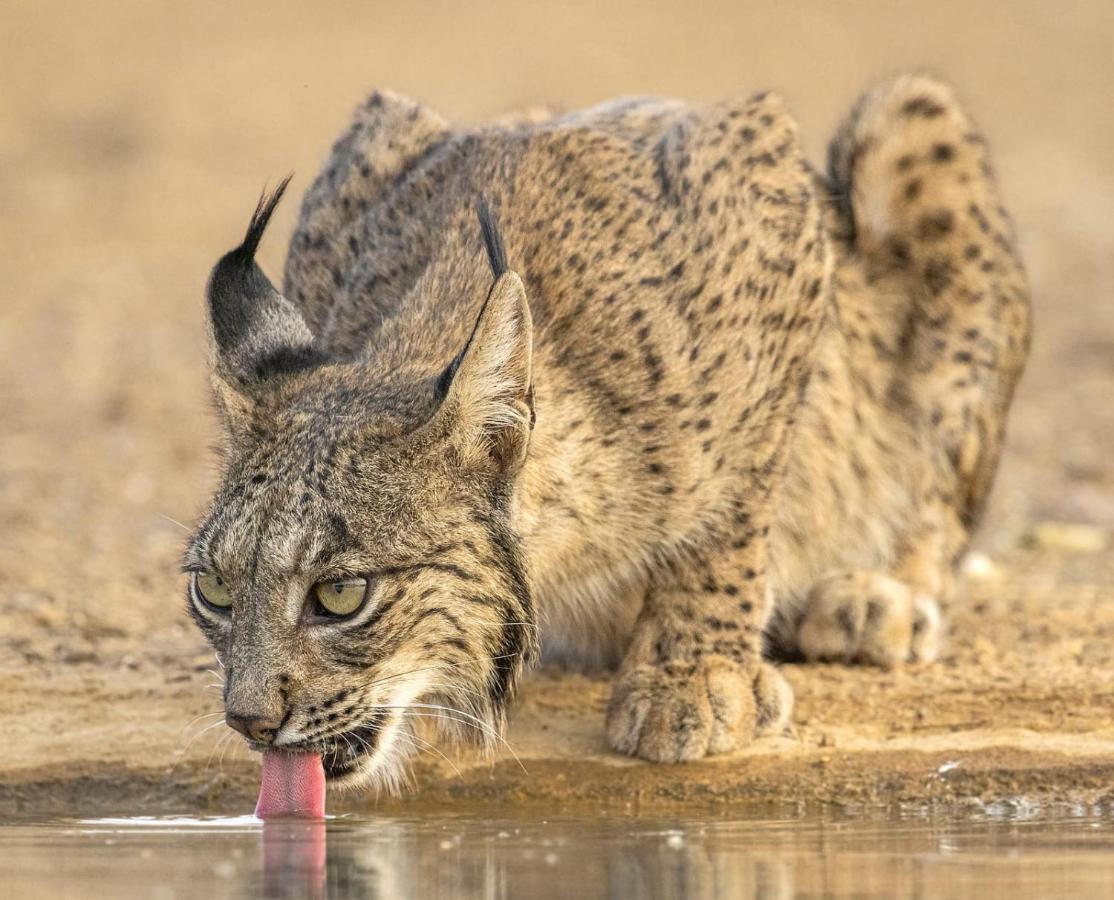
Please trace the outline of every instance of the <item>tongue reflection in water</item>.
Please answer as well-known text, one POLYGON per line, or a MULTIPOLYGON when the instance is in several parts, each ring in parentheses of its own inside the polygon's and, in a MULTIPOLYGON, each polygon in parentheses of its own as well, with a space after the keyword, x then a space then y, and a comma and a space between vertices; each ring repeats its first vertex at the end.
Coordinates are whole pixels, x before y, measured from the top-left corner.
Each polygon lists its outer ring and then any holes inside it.
POLYGON ((322 821, 276 819, 263 823, 262 843, 263 896, 320 898, 325 896, 326 876, 326 823, 322 821))

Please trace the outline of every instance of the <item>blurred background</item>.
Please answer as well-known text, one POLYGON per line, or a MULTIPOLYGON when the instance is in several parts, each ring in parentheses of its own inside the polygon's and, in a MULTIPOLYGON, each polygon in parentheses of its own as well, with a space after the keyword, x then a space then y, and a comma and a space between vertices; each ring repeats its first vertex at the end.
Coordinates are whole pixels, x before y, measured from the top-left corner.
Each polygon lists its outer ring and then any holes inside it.
MULTIPOLYGON (((354 106, 374 87, 392 87, 465 124, 531 105, 573 108, 622 94, 668 94, 698 101, 769 88, 784 94, 800 120, 809 152, 819 162, 828 137, 865 84, 898 69, 925 68, 952 80, 986 131, 1030 271, 1036 312, 1034 356, 1019 396, 984 546, 998 557, 1031 552, 1035 533, 1051 554, 1101 549, 1114 522, 1114 252, 1114 4, 1110 0, 889 2, 805 0, 775 2, 399 3, 274 0, 242 3, 9 0, 0 12, 0 638, 14 661, 94 661, 112 641, 145 641, 133 654, 177 654, 184 642, 201 651, 182 610, 177 554, 213 479, 214 422, 207 401, 202 289, 212 262, 239 239, 261 187, 294 170, 294 199, 284 204, 262 250, 262 263, 277 279, 298 201, 354 106)), ((1112 579, 1099 554, 1086 577, 1108 589, 1112 579)))

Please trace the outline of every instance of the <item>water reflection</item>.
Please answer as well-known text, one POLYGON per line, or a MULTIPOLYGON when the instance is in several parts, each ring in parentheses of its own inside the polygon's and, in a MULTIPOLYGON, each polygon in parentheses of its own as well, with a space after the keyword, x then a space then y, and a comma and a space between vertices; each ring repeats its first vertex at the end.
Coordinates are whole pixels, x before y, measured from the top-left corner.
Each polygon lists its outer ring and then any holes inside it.
MULTIPOLYGON (((985 815, 960 821, 917 817, 894 820, 828 819, 724 820, 649 822, 631 818, 555 819, 337 820, 326 826, 267 824, 263 836, 262 892, 268 897, 439 897, 702 898, 745 896, 775 899, 803 896, 914 898, 939 893, 949 896, 1068 896, 1114 884, 1114 842, 1109 817, 1089 813, 1037 820, 985 815)), ((245 893, 257 893, 259 882, 245 886, 245 893)))
POLYGON ((262 893, 267 897, 326 897, 327 871, 326 823, 322 821, 309 822, 273 822, 262 825, 261 850, 262 893))
POLYGON ((181 897, 214 896, 426 898, 487 897, 629 898, 794 897, 800 896, 914 898, 932 896, 992 898, 1104 896, 1114 881, 1114 832, 1109 811, 1090 807, 1047 811, 1007 807, 971 812, 837 815, 829 813, 646 818, 609 814, 547 818, 526 811, 497 817, 453 816, 437 812, 409 817, 342 817, 319 823, 259 823, 256 819, 121 819, 0 827, 0 897, 181 897))

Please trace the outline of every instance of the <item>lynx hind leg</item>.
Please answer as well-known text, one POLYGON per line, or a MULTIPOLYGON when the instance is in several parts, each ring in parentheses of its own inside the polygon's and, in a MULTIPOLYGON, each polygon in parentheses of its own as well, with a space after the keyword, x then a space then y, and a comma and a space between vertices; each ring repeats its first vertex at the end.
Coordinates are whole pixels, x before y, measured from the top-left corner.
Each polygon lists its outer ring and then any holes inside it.
MULTIPOLYGON (((305 195, 284 273, 284 294, 299 306, 318 337, 329 331, 342 272, 350 271, 367 238, 362 229, 368 208, 428 151, 448 137, 449 124, 433 111, 389 91, 375 91, 357 108, 349 128, 334 145, 328 158, 305 195)), ((387 237, 377 233, 374 240, 381 242, 387 237)))
POLYGON ((892 668, 908 662, 932 662, 938 654, 941 618, 936 601, 915 591, 907 584, 883 573, 870 571, 851 571, 830 576, 815 584, 808 597, 806 609, 798 631, 797 643, 805 659, 869 664, 892 668))
POLYGON ((836 192, 843 198, 853 226, 855 250, 873 277, 891 278, 909 294, 915 306, 902 356, 908 373, 907 396, 948 460, 949 479, 938 486, 968 529, 976 522, 999 458, 1007 410, 1028 353, 1030 326, 1028 290, 1009 219, 999 197, 985 141, 948 86, 930 77, 909 74, 879 86, 862 98, 830 147, 830 169, 836 192))

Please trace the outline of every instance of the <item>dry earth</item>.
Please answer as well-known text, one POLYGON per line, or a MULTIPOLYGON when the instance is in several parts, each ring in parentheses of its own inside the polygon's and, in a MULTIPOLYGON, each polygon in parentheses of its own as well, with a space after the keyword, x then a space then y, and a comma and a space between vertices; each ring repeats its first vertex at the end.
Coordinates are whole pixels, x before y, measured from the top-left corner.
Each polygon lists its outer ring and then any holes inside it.
MULTIPOLYGON (((634 803, 741 801, 908 802, 1035 795, 1071 800, 1109 799, 1114 771, 1114 563, 1108 546, 1114 527, 1114 303, 1114 121, 1108 101, 1114 82, 1114 7, 1106 0, 1072 2, 788 3, 584 4, 157 3, 112 1, 87 7, 53 1, 7 5, 0 34, 0 624, 0 811, 243 809, 255 791, 257 763, 236 745, 219 746, 218 704, 209 657, 184 615, 176 563, 184 531, 211 486, 213 425, 206 406, 201 291, 210 264, 237 238, 262 182, 293 169, 303 189, 353 104, 372 86, 393 86, 464 122, 539 103, 571 107, 622 93, 668 93, 699 99, 772 86, 797 110, 814 157, 863 83, 898 68, 926 66, 955 80, 993 140, 1007 202, 1014 209, 1034 288, 1037 322, 1033 361, 1018 400, 1005 462, 968 589, 951 611, 947 653, 935 668, 888 673, 819 666, 787 667, 799 698, 793 734, 705 764, 659 769, 613 757, 602 742, 605 681, 542 674, 528 686, 508 738, 522 763, 423 760, 415 772, 420 796, 432 802, 505 798, 634 803)), ((296 204, 287 204, 263 255, 277 274, 296 204)))

